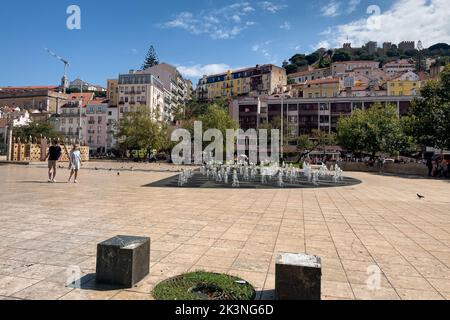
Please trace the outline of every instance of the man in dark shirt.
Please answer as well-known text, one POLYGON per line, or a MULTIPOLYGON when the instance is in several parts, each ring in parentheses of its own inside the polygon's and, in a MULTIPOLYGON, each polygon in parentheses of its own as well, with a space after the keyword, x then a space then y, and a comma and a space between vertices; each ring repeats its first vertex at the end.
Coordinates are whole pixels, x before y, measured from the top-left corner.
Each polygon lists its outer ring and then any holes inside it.
POLYGON ((47 160, 48 158, 48 175, 49 177, 48 182, 52 182, 55 183, 57 162, 60 160, 62 153, 61 147, 59 146, 58 141, 54 140, 52 146, 50 146, 49 151, 46 157, 47 160))

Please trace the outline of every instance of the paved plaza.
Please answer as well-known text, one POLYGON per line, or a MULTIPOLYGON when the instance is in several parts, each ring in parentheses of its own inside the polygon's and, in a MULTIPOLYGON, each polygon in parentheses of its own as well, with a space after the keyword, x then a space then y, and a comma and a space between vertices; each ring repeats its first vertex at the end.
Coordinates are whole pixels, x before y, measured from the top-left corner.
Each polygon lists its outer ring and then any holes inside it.
POLYGON ((362 180, 362 185, 321 189, 190 189, 145 187, 151 183, 167 178, 176 173, 164 172, 170 167, 153 165, 153 171, 145 171, 138 167, 130 171, 119 163, 110 172, 107 165, 89 163, 89 169, 82 170, 78 185, 65 183, 68 174, 67 169, 59 171, 58 183, 47 184, 45 166, 0 166, 0 297, 7 299, 151 299, 150 291, 160 281, 187 271, 202 270, 228 273, 246 279, 258 289, 258 299, 273 299, 275 263, 277 252, 307 253, 321 256, 323 265, 322 292, 323 299, 450 299, 450 182, 406 177, 385 176, 363 173, 345 173, 350 177, 362 180), (95 281, 96 244, 116 235, 151 236, 151 271, 149 276, 132 289, 122 290, 97 285, 95 281), (80 288, 66 284, 68 276, 77 268, 81 269, 80 288), (377 278, 376 269, 381 269, 380 282, 368 280, 377 278), (419 200, 416 193, 424 195, 425 199, 419 200))

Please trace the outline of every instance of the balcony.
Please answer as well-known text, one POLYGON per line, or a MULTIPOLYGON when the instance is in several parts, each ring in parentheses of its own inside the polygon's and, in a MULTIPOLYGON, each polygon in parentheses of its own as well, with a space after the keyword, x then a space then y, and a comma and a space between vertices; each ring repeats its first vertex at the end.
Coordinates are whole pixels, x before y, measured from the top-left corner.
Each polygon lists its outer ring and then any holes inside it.
POLYGON ((61 114, 61 117, 64 118, 71 118, 80 117, 80 114, 78 113, 65 113, 61 114))

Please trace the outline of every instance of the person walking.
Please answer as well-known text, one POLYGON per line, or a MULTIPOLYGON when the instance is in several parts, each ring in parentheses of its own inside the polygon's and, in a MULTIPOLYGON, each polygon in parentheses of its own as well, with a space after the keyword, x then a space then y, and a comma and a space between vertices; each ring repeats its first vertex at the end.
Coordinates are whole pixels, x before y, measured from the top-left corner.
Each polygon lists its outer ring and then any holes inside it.
POLYGON ((78 177, 78 171, 80 170, 81 166, 81 153, 79 147, 76 145, 74 145, 70 153, 70 160, 69 158, 70 164, 69 168, 71 171, 70 176, 68 182, 70 183, 72 179, 73 176, 74 178, 74 183, 78 183, 77 179, 78 177))
POLYGON ((51 183, 56 183, 56 173, 57 163, 60 159, 62 155, 62 151, 57 140, 54 140, 52 146, 51 145, 45 159, 46 161, 48 158, 48 182, 51 183))
POLYGON ((428 159, 427 157, 426 165, 428 169, 428 176, 431 177, 432 177, 433 166, 433 162, 430 156, 428 159))

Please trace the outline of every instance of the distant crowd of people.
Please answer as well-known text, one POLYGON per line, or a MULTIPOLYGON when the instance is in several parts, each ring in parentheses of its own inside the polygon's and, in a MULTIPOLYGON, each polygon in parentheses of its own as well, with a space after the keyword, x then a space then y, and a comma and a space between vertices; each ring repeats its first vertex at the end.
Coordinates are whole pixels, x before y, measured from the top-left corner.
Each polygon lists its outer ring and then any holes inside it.
POLYGON ((428 173, 429 177, 449 178, 450 176, 450 160, 449 160, 438 158, 434 159, 430 158, 426 161, 426 164, 428 168, 428 173))
POLYGON ((378 168, 382 171, 385 164, 391 163, 402 164, 408 164, 415 163, 419 164, 424 165, 428 168, 428 177, 445 178, 450 178, 450 160, 445 159, 441 156, 435 156, 431 158, 423 159, 406 158, 402 157, 398 159, 390 159, 382 157, 377 158, 363 157, 364 158, 356 157, 344 157, 336 159, 332 159, 328 156, 323 157, 315 157, 308 160, 309 164, 318 164, 332 162, 336 161, 339 162, 343 162, 364 163, 369 167, 373 167, 378 168))

